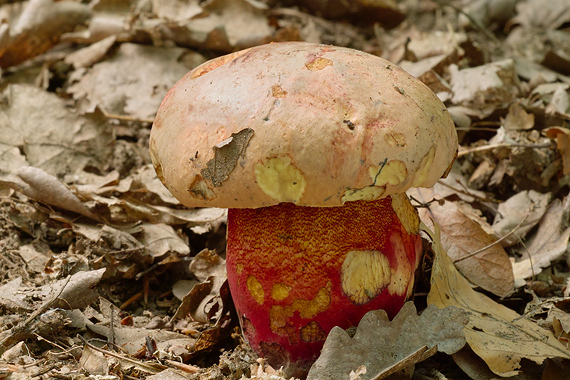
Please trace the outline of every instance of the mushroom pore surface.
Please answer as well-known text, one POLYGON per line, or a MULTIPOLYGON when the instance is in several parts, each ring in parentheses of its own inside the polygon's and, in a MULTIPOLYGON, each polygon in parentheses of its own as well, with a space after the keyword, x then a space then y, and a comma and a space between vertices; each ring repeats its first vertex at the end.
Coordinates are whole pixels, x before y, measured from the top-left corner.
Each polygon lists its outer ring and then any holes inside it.
POLYGON ((415 271, 422 255, 418 216, 403 192, 413 186, 430 187, 447 172, 457 152, 457 136, 450 116, 441 102, 425 85, 388 61, 363 52, 339 47, 297 42, 258 46, 212 60, 191 71, 168 92, 157 114, 150 136, 150 153, 157 175, 180 202, 191 207, 228 207, 227 258, 228 281, 245 336, 254 349, 274 366, 286 366, 290 375, 304 375, 317 357, 326 336, 333 326, 349 327, 357 325, 367 310, 384 309, 393 317, 412 292, 415 271))

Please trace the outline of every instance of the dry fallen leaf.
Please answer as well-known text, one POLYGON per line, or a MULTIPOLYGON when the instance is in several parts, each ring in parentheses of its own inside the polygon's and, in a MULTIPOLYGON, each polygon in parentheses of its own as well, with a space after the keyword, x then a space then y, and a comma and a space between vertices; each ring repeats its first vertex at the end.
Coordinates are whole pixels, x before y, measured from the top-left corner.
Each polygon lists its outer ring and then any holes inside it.
POLYGON ((431 280, 431 289, 428 295, 428 304, 442 308, 450 306, 455 306, 466 311, 469 316, 469 322, 464 329, 465 336, 468 344, 475 353, 484 360, 491 370, 497 375, 507 377, 517 375, 521 359, 525 358, 540 364, 547 358, 559 358, 570 359, 570 352, 555 338, 551 332, 540 327, 535 323, 523 317, 512 310, 473 290, 467 280, 460 275, 442 246, 437 223, 434 232, 424 229, 431 237, 435 255, 431 280))
MULTIPOLYGON (((420 209, 420 216, 423 222, 431 226, 431 218, 440 225, 442 244, 460 271, 469 281, 482 288, 502 297, 511 294, 514 289, 514 281, 511 264, 508 256, 501 244, 493 244, 497 239, 489 234, 490 227, 485 225, 484 221, 465 205, 447 201, 442 204, 432 203, 428 209, 420 209), (486 247, 488 248, 474 255, 470 255, 486 247)), ((418 189, 418 196, 425 193, 429 194, 429 190, 418 189)), ((429 200, 422 197, 421 201, 430 201, 429 200)))
POLYGON ((513 19, 513 23, 519 23, 528 28, 551 29, 557 29, 565 23, 570 22, 570 9, 567 0, 550 0, 546 2, 542 0, 528 0, 517 3, 517 16, 513 19))
POLYGON ((174 316, 173 319, 178 319, 191 315, 194 320, 204 323, 208 323, 213 318, 217 319, 223 307, 220 295, 220 290, 227 278, 226 272, 225 261, 212 250, 205 249, 196 255, 190 265, 190 270, 199 281, 183 299, 174 316))
POLYGON ((78 70, 74 74, 75 83, 67 89, 79 103, 81 109, 85 112, 92 112, 97 106, 109 114, 128 115, 143 119, 152 119, 168 90, 184 75, 192 68, 202 63, 205 59, 199 54, 180 48, 163 48, 123 43, 113 57, 106 61, 95 64, 83 77, 79 78, 78 70), (189 64, 182 63, 186 58, 189 64))
POLYGON ((540 221, 538 229, 530 241, 525 246, 520 248, 520 252, 522 256, 520 261, 513 263, 513 271, 516 280, 520 286, 524 285, 524 279, 538 274, 552 262, 567 254, 567 249, 570 238, 570 227, 565 226, 564 222, 570 212, 570 197, 566 197, 563 202, 557 199, 552 202, 545 214, 540 221))
POLYGON ((492 227, 498 237, 504 237, 513 231, 520 223, 520 227, 512 234, 501 240, 501 244, 506 247, 513 245, 524 239, 526 235, 540 220, 546 211, 552 195, 550 193, 544 194, 539 193, 533 190, 521 191, 498 205, 498 213, 493 223, 492 227))
POLYGON ((533 113, 527 113, 523 107, 518 103, 513 103, 509 108, 507 116, 503 119, 501 121, 503 125, 506 130, 529 130, 533 128, 535 122, 535 118, 533 113))
POLYGON ((2 39, 0 46, 0 67, 4 68, 16 65, 45 52, 55 45, 63 33, 71 31, 90 17, 91 11, 87 5, 71 1, 32 0, 27 2, 23 12, 17 20, 13 20, 10 26, 9 37, 2 39))
POLYGON ((514 63, 513 59, 507 59, 472 68, 467 68, 459 70, 455 64, 450 66, 451 75, 450 82, 452 90, 454 94, 452 100, 453 104, 466 106, 474 108, 488 109, 488 113, 496 107, 501 106, 506 103, 510 103, 517 92, 518 79, 516 75, 514 63))
MULTIPOLYGON (((23 152, 27 165, 40 168, 53 175, 73 174, 89 166, 103 172, 111 157, 114 141, 113 130, 99 112, 80 116, 69 110, 64 101, 56 95, 30 85, 10 85, 2 94, 4 99, 0 104, 0 145, 13 147, 23 152)), ((10 162, 12 156, 1 155, 0 158, 9 160, 0 162, 2 168, 15 166, 10 162)), ((20 167, 14 167, 15 171, 20 167)))
POLYGON ((561 127, 552 127, 544 130, 543 131, 546 135, 548 137, 556 140, 557 148, 562 156, 563 168, 563 174, 566 175, 570 174, 570 129, 561 127))
POLYGON ((434 307, 428 307, 419 317, 413 302, 407 302, 391 322, 384 310, 369 311, 362 319, 352 339, 346 331, 338 327, 333 328, 326 340, 320 356, 310 370, 306 380, 326 380, 349 379, 351 371, 357 372, 361 366, 365 366, 366 370, 359 379, 381 379, 390 374, 385 371, 421 348, 426 347, 426 355, 420 355, 420 360, 409 362, 407 366, 412 365, 434 354, 437 350, 450 354, 454 353, 461 349, 465 343, 464 336, 462 331, 468 320, 467 314, 454 307, 438 309, 434 307))

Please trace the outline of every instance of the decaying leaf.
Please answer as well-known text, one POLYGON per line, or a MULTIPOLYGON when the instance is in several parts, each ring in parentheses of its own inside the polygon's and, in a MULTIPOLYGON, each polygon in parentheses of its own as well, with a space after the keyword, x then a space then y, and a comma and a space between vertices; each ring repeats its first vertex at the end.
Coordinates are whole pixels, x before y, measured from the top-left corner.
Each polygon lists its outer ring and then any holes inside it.
POLYGON ((528 130, 533 128, 535 120, 534 114, 526 112, 524 108, 518 103, 513 103, 509 108, 506 118, 502 120, 503 125, 506 130, 528 130))
POLYGON ((4 68, 16 65, 45 52, 55 45, 63 33, 71 31, 89 17, 91 13, 88 6, 77 2, 67 1, 39 0, 32 0, 27 2, 25 7, 18 20, 14 20, 10 28, 9 38, 4 39, 0 47, 0 67, 4 68))
POLYGON ((520 242, 526 235, 540 220, 546 211, 551 198, 551 193, 542 194, 532 190, 527 191, 522 191, 514 195, 498 206, 498 213, 493 223, 492 227, 498 237, 505 237, 500 243, 506 247, 520 242), (511 234, 512 230, 516 232, 511 234), (520 225, 520 227, 516 229, 520 225))
POLYGON ((539 0, 529 0, 521 2, 517 5, 517 16, 514 18, 513 22, 519 23, 528 28, 553 29, 558 28, 565 23, 570 21, 570 9, 566 0, 551 0, 547 2, 539 0))
POLYGON ((516 74, 513 59, 490 63, 485 65, 472 68, 467 68, 459 70, 456 65, 450 65, 451 73, 451 87, 454 94, 452 100, 454 104, 477 108, 486 108, 490 111, 499 105, 506 103, 510 103, 517 91, 518 80, 516 74), (472 79, 477 77, 477 81, 472 79))
POLYGON ((551 138, 556 140, 557 147, 562 157, 563 165, 563 174, 566 175, 570 174, 570 129, 561 127, 553 127, 543 130, 547 137, 551 138))
POLYGON ((211 250, 205 249, 195 256, 190 266, 190 270, 199 281, 186 296, 183 297, 182 303, 179 307, 173 319, 183 318, 187 315, 191 315, 193 319, 203 323, 208 323, 213 318, 218 317, 223 307, 220 295, 220 289, 227 278, 225 266, 225 260, 211 250), (217 316, 212 314, 218 314, 217 316))
MULTIPOLYGON (((11 85, 3 93, 4 101, 0 103, 0 145, 9 146, 19 149, 23 152, 28 165, 40 168, 52 175, 59 175, 75 173, 89 166, 103 172, 111 156, 114 140, 113 131, 99 112, 79 116, 68 109, 63 100, 53 93, 49 93, 31 85, 11 85)), ((0 167, 4 168, 14 166, 9 162, 0 161, 0 167)), ((1 158, 11 160, 10 156, 1 155, 1 158)))
POLYGON ((126 43, 121 45, 115 55, 109 60, 96 64, 81 78, 75 75, 76 82, 68 90, 76 100, 80 100, 81 108, 86 112, 92 112, 97 106, 109 114, 128 115, 144 119, 152 119, 161 102, 169 88, 188 71, 204 61, 203 57, 197 53, 193 53, 181 48, 173 48, 169 49, 131 44, 126 43), (189 54, 188 65, 184 64, 184 54, 189 54))
POLYGON ((399 9, 397 1, 393 0, 354 0, 350 1, 338 0, 296 0, 297 3, 307 7, 312 11, 326 18, 339 18, 353 20, 360 23, 366 22, 371 23, 377 22, 386 28, 393 28, 400 24, 405 18, 405 14, 399 9))
POLYGON ((561 257, 567 252, 567 248, 570 237, 570 227, 563 225, 565 219, 564 216, 569 214, 570 210, 570 197, 566 197, 564 202, 557 199, 552 202, 545 214, 540 221, 537 232, 526 246, 521 248, 520 252, 522 256, 520 261, 513 263, 513 270, 515 278, 522 286, 524 283, 524 279, 532 276, 537 275, 553 261, 561 257))
POLYGON ((319 358, 311 368, 308 375, 307 380, 326 380, 349 379, 351 371, 357 372, 361 366, 365 366, 366 370, 359 379, 382 379, 391 373, 385 371, 421 348, 426 346, 426 355, 420 355, 419 360, 406 364, 412 365, 434 354, 437 350, 451 354, 461 349, 465 343, 462 331, 468 321, 467 314, 454 307, 438 309, 432 306, 427 308, 419 317, 413 302, 407 302, 393 320, 389 321, 386 312, 382 310, 368 312, 362 319, 352 339, 346 331, 338 327, 334 327, 327 338, 319 358))
POLYGON ((500 296, 506 296, 512 293, 514 286, 511 263, 507 254, 501 244, 494 244, 497 239, 489 234, 490 228, 485 222, 467 207, 447 201, 442 204, 432 204, 428 209, 420 210, 420 216, 423 222, 431 226, 431 218, 440 225, 442 244, 462 274, 474 284, 500 296), (471 254, 486 247, 486 249, 474 255, 471 254))
POLYGON ((432 271, 431 284, 431 289, 428 295, 428 304, 442 308, 450 306, 455 306, 466 311, 469 316, 469 322, 464 329, 465 336, 468 344, 475 353, 484 360, 489 367, 495 374, 506 377, 515 376, 518 372, 521 359, 525 358, 540 364, 547 358, 561 358, 570 359, 570 352, 553 336, 551 332, 540 327, 535 323, 525 318, 508 308, 495 302, 488 297, 473 290, 467 280, 459 274, 442 245, 437 224, 434 224, 435 232, 424 229, 431 237, 435 253, 435 259, 432 271))

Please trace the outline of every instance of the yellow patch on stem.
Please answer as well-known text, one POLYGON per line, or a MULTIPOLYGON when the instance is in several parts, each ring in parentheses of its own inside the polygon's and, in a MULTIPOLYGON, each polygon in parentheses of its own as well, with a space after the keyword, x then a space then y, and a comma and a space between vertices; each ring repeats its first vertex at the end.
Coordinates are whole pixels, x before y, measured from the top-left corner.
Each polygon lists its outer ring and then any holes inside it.
POLYGON ((408 234, 418 235, 419 229, 420 222, 418 214, 415 208, 411 204, 408 198, 405 193, 399 193, 391 195, 392 202, 392 206, 398 218, 406 230, 408 234))
POLYGON ((274 300, 278 301, 282 301, 287 298, 291 289, 291 287, 286 285, 282 283, 278 283, 273 285, 271 292, 271 296, 274 300))
POLYGON ((263 304, 264 300, 265 293, 261 284, 254 276, 249 276, 246 281, 246 283, 248 290, 256 302, 261 305, 263 304))
POLYGON ((347 254, 341 268, 341 284, 343 291, 350 300, 357 305, 362 305, 368 303, 381 293, 386 286, 390 283, 391 270, 389 260, 385 255, 378 251, 352 251, 347 254))

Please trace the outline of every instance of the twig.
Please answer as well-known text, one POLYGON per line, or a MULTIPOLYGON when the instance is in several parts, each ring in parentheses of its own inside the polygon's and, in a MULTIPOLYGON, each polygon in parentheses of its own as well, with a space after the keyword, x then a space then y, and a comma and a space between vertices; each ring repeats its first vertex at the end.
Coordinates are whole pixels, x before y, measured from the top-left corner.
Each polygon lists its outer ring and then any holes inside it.
POLYGON ((536 144, 510 143, 501 143, 497 144, 493 144, 475 147, 473 148, 467 148, 458 152, 457 157, 461 157, 471 153, 480 152, 491 150, 497 148, 504 148, 502 147, 509 148, 519 147, 530 148, 534 148, 543 149, 552 147, 552 143, 536 144))
POLYGON ((167 368, 166 366, 160 364, 154 363, 153 364, 161 368, 160 370, 149 365, 143 362, 138 361, 118 354, 117 353, 100 348, 90 343, 81 335, 76 335, 85 345, 94 350, 102 353, 106 355, 114 357, 134 364, 143 368, 150 373, 155 374, 167 368))
POLYGON ((146 122, 152 124, 154 121, 154 119, 141 118, 135 117, 128 115, 114 114, 103 111, 104 118, 105 117, 109 119, 115 119, 121 121, 146 122))
POLYGON ((6 337, 0 342, 0 347, 5 347, 5 344, 17 334, 23 332, 28 326, 32 322, 39 316, 49 309, 53 303, 57 301, 70 281, 72 276, 69 276, 64 284, 58 293, 53 297, 46 302, 39 308, 35 311, 25 320, 13 328, 11 330, 10 334, 6 337))

